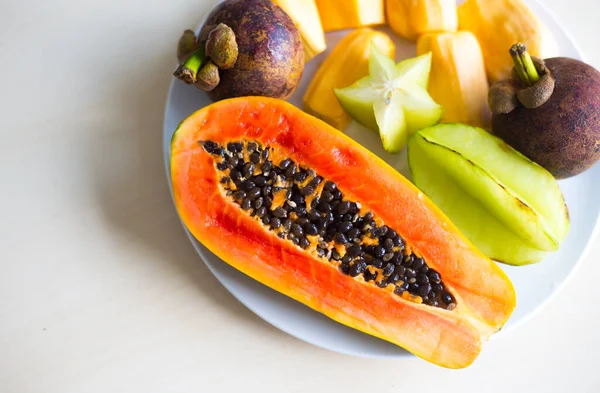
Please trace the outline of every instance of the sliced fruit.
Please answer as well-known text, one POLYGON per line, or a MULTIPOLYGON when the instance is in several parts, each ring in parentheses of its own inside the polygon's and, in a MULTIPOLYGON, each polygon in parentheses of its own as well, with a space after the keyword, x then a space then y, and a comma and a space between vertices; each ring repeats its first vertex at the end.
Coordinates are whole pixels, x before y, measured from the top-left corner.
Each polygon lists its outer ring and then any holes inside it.
POLYGON ((476 246, 491 258, 508 264, 519 265, 537 262, 543 258, 545 252, 556 251, 568 232, 569 220, 567 208, 557 182, 548 172, 519 153, 498 138, 479 128, 458 124, 441 124, 420 131, 409 141, 408 154, 410 168, 415 184, 437 204, 476 246))
POLYGON ((456 0, 386 0, 386 12, 388 23, 394 32, 403 37, 415 41, 421 34, 432 32, 456 32, 458 24, 457 9, 456 0))
POLYGON ((319 54, 325 51, 327 47, 324 33, 319 14, 315 0, 273 0, 273 2, 282 8, 290 17, 296 25, 300 33, 305 52, 304 61, 307 62, 319 54))
POLYGON ((443 108, 432 99, 427 92, 427 87, 431 62, 431 53, 413 59, 409 59, 395 65, 393 60, 383 54, 373 47, 371 53, 369 64, 369 76, 363 78, 353 85, 343 89, 335 89, 335 93, 342 106, 352 117, 365 126, 379 132, 386 151, 394 153, 400 152, 404 147, 409 134, 419 129, 438 123, 443 113, 443 108))
POLYGON ((323 27, 326 32, 372 25, 376 25, 385 24, 385 17, 384 0, 316 0, 323 27))
POLYGON ((557 56, 558 49, 554 36, 548 28, 533 13, 523 0, 466 0, 458 9, 459 29, 471 31, 476 37, 481 46, 489 80, 493 83, 510 78, 513 66, 511 57, 508 55, 508 51, 515 42, 522 42, 527 45, 532 55, 542 58, 557 56))
POLYGON ((369 57, 372 44, 387 56, 393 57, 395 53, 395 45, 387 34, 367 28, 360 28, 351 32, 340 41, 320 66, 310 84, 303 98, 304 109, 311 114, 318 117, 338 129, 343 131, 347 127, 351 120, 350 116, 344 111, 335 96, 333 89, 347 87, 369 73, 369 57))
POLYGON ((182 122, 171 140, 171 174, 174 199, 183 222, 195 237, 225 262, 274 289, 344 324, 401 346, 425 359, 445 367, 464 368, 476 358, 484 341, 504 324, 515 307, 515 293, 510 281, 500 269, 470 244, 432 202, 401 175, 378 158, 343 134, 284 101, 259 97, 245 97, 220 102, 203 108, 182 122))
POLYGON ((491 115, 487 102, 489 88, 480 46, 473 34, 466 31, 462 31, 455 33, 432 33, 423 35, 418 39, 417 48, 417 54, 432 53, 432 62, 429 86, 428 90, 434 100, 445 108, 443 122, 458 122, 485 128, 489 127, 491 115))

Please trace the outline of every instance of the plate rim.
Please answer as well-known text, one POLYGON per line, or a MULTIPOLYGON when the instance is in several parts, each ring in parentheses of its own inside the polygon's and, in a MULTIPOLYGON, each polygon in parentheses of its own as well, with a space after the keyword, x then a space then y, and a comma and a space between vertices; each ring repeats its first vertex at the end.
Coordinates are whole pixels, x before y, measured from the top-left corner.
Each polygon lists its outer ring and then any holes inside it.
MULTIPOLYGON (((238 301, 260 318, 276 328, 295 338, 314 346, 330 351, 361 358, 381 359, 386 358, 417 358, 413 354, 403 349, 403 352, 379 354, 363 353, 345 349, 335 349, 322 345, 295 331, 290 330, 271 318, 264 315, 253 306, 249 304, 243 296, 238 296, 230 283, 222 279, 219 274, 207 260, 206 251, 210 252, 199 242, 195 238, 184 224, 176 208, 175 211, 183 229, 201 260, 221 285, 238 301)), ((581 267, 582 261, 588 258, 596 239, 600 236, 600 208, 599 208, 589 237, 578 259, 569 272, 550 294, 529 313, 497 334, 493 335, 490 339, 496 339, 515 329, 533 318, 547 306, 560 293, 581 267)), ((580 46, 571 33, 569 29, 562 24, 556 14, 542 2, 538 0, 525 0, 529 2, 536 3, 561 30, 580 59, 586 63, 586 57, 582 51, 580 46)), ((169 109, 169 104, 172 100, 173 92, 176 87, 177 79, 172 78, 165 101, 165 107, 163 115, 162 132, 163 141, 165 134, 169 132, 174 134, 175 130, 167 130, 167 113, 169 109)), ((175 204, 170 173, 170 144, 163 144, 163 157, 170 197, 175 208, 175 204)), ((600 171, 600 166, 589 170, 594 173, 600 171)), ((198 26, 203 25, 208 13, 202 19, 198 26)), ((218 0, 216 5, 224 0, 218 0)), ((250 277, 245 277, 249 280, 254 280, 250 277)), ((275 291, 267 286, 268 290, 275 291)), ((316 311, 311 309, 312 312, 319 313, 316 311)))

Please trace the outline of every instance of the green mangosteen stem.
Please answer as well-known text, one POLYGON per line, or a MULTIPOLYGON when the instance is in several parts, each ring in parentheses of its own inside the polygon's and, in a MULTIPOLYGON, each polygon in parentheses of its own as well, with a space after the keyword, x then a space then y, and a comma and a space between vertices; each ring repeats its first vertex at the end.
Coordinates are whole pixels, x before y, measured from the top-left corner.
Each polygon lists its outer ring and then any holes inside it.
POLYGON ((205 49, 205 45, 200 45, 200 47, 191 54, 176 70, 173 75, 187 84, 194 84, 196 81, 198 72, 206 62, 205 49))
POLYGON ((540 76, 526 47, 523 43, 517 43, 510 48, 510 53, 514 63, 516 72, 521 82, 528 87, 532 86, 540 80, 540 76))

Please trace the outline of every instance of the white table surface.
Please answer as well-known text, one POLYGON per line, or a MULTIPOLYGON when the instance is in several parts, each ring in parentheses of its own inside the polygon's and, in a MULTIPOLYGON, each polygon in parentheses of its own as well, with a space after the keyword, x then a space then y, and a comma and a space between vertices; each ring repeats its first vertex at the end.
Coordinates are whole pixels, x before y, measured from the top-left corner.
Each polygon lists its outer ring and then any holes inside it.
MULTIPOLYGON (((599 360, 600 342, 600 310, 597 305, 600 250, 598 241, 576 274, 550 304, 518 328, 488 343, 475 365, 460 371, 444 370, 417 359, 367 360, 331 353, 292 338, 262 321, 226 292, 198 258, 180 226, 168 192, 161 155, 161 125, 166 94, 174 64, 174 44, 183 28, 194 26, 214 1, 102 0, 77 0, 31 1, 5 0, 0 2, 0 219, 0 393, 175 392, 360 392, 398 391, 422 392, 600 392, 599 360)), ((592 64, 600 68, 600 14, 596 0, 547 0, 543 1, 563 20, 592 64)))

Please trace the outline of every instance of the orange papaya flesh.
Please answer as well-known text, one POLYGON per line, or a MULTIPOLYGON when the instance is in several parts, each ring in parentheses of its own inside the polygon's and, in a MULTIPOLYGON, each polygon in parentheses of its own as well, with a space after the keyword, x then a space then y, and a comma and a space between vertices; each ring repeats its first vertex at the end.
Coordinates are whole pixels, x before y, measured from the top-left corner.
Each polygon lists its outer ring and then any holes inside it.
POLYGON ((407 180, 373 154, 325 123, 280 100, 262 97, 242 97, 215 103, 195 113, 181 123, 172 139, 171 164, 172 186, 176 205, 183 222, 197 239, 224 261, 253 278, 341 323, 398 345, 431 362, 449 368, 467 367, 477 357, 485 340, 505 323, 515 307, 515 294, 511 283, 500 269, 470 244, 437 207, 407 180), (349 221, 361 234, 353 236, 339 225, 349 221), (348 212, 340 205, 350 203, 348 212))

